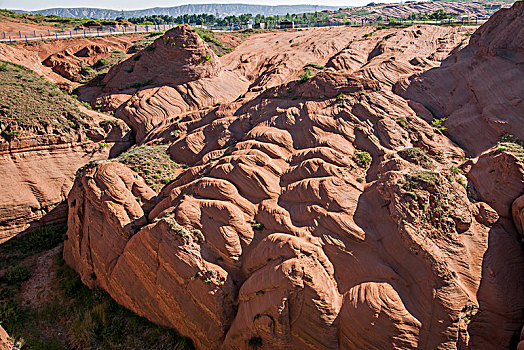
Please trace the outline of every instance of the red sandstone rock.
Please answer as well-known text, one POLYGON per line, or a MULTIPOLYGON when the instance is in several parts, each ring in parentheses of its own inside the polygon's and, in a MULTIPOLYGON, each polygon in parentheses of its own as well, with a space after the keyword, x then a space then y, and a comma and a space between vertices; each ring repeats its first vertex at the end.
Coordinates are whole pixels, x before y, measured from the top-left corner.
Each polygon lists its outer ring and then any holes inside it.
POLYGON ((69 238, 63 251, 67 262, 79 271, 85 284, 103 287, 120 303, 162 325, 172 327, 192 338, 197 348, 247 349, 252 342, 267 348, 329 349, 334 348, 414 348, 507 347, 521 321, 524 263, 520 246, 488 203, 472 203, 463 184, 466 178, 452 169, 463 155, 463 150, 416 115, 405 100, 391 92, 388 81, 364 78, 363 68, 353 74, 328 69, 303 83, 288 81, 280 87, 273 81, 265 92, 212 109, 166 118, 151 129, 144 142, 171 142, 168 151, 173 161, 186 165, 186 170, 154 196, 137 175, 120 164, 106 163, 92 167, 77 181, 70 195, 69 238), (368 152, 373 160, 368 163, 362 150, 368 152))
POLYGON ((64 257, 87 285, 103 287, 116 301, 139 314, 191 337, 198 348, 246 349, 256 343, 267 349, 395 348, 445 349, 474 348, 505 349, 519 335, 524 307, 524 259, 510 219, 522 231, 522 164, 513 153, 492 149, 502 130, 520 136, 519 96, 509 95, 521 91, 518 57, 521 53, 521 4, 517 4, 479 29, 466 47, 466 28, 421 26, 381 30, 363 38, 372 28, 329 28, 255 35, 219 60, 187 25, 169 31, 139 57, 117 66, 106 76, 107 89, 90 93, 134 129, 141 143, 168 142, 170 158, 183 166, 180 174, 156 194, 138 174, 116 161, 94 162, 80 171, 68 197, 68 239, 64 246, 64 257), (447 137, 428 123, 433 117, 449 116, 447 137), (475 158, 459 167, 464 154, 460 144, 475 158), (464 78, 475 82, 474 93, 458 81, 464 78), (496 67, 505 74, 490 77, 484 73, 496 67), (308 67, 315 76, 297 81, 308 67), (507 113, 504 126, 492 116, 507 113), (508 93, 501 87, 506 81, 512 90, 508 93), (485 129, 488 138, 478 141, 485 129), (449 95, 450 85, 458 89, 449 95))

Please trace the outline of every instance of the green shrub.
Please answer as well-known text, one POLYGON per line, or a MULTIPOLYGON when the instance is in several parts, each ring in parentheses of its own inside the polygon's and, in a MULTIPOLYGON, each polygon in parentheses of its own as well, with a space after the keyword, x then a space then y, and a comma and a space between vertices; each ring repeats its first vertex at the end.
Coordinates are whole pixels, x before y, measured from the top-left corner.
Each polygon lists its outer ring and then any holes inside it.
POLYGON ((14 131, 4 130, 3 133, 8 137, 14 137, 18 136, 20 132, 18 131, 14 131))
POLYGON ((100 58, 99 61, 98 59, 94 65, 94 67, 101 67, 107 65, 109 63, 108 59, 104 58, 100 58))
POLYGON ((431 125, 436 129, 442 132, 447 130, 447 128, 443 126, 443 123, 448 119, 445 117, 441 118, 436 118, 431 121, 431 125))
POLYGON ((365 151, 357 150, 357 151, 353 156, 353 160, 361 167, 365 168, 372 162, 372 158, 370 154, 369 153, 365 151))
POLYGON ((321 70, 325 68, 326 67, 318 64, 313 63, 309 63, 304 67, 310 67, 321 70))
POLYGON ((309 79, 313 77, 313 75, 310 69, 308 68, 307 68, 304 73, 299 76, 299 83, 301 83, 301 84, 309 80, 309 79))
POLYGON ((431 165, 431 159, 427 156, 426 152, 427 151, 417 147, 412 147, 414 148, 409 148, 402 150, 398 152, 401 157, 415 164, 420 165, 424 168, 429 168, 431 165))
POLYGON ((0 325, 8 332, 12 334, 14 328, 21 320, 21 314, 20 307, 15 302, 11 301, 4 301, 0 303, 0 325))
POLYGON ((253 226, 254 230, 261 231, 264 229, 264 225, 261 223, 255 223, 253 226))
POLYGON ((397 124, 403 128, 405 128, 407 125, 406 118, 404 117, 399 117, 396 122, 397 122, 397 124))

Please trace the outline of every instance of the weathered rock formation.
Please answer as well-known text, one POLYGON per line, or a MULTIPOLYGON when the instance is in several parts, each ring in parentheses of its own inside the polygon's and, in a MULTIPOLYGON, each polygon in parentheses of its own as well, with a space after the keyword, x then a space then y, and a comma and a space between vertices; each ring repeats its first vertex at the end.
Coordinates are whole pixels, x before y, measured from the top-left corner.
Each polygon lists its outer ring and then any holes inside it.
POLYGON ((107 158, 110 153, 114 154, 130 146, 133 141, 129 133, 129 128, 121 121, 112 117, 95 112, 78 105, 74 100, 28 70, 3 62, 1 66, 2 84, 0 88, 0 98, 2 102, 0 109, 0 174, 2 174, 2 186, 0 186, 0 242, 5 240, 29 228, 40 225, 66 222, 67 215, 66 197, 72 186, 76 169, 92 160, 107 158))
POLYGON ((469 152, 476 155, 492 147, 501 135, 506 133, 514 135, 524 141, 523 113, 524 107, 524 67, 524 2, 518 1, 509 9, 501 9, 472 35, 468 46, 452 55, 443 62, 441 67, 410 78, 407 86, 399 86, 397 91, 407 99, 419 102, 429 111, 430 118, 447 118, 444 124, 450 137, 469 152))
MULTIPOLYGON (((157 194, 138 175, 122 164, 109 161, 90 164, 76 180, 69 197, 68 239, 64 247, 64 257, 87 285, 103 287, 118 302, 157 323, 174 328, 192 338, 197 348, 338 349, 420 348, 425 349, 491 348, 504 349, 519 337, 524 307, 524 258, 510 217, 521 218, 522 203, 513 192, 522 187, 522 163, 513 150, 495 149, 465 163, 463 149, 425 121, 430 115, 425 98, 409 102, 392 92, 392 86, 405 77, 438 65, 443 46, 459 55, 465 32, 458 29, 422 27, 396 30, 388 29, 383 40, 376 33, 361 41, 347 40, 356 34, 346 27, 342 38, 324 37, 333 44, 323 62, 306 48, 302 48, 317 65, 329 62, 327 69, 314 68, 317 75, 296 80, 306 63, 285 60, 292 41, 279 42, 290 35, 267 33, 253 39, 259 44, 272 42, 286 47, 267 60, 243 53, 245 43, 223 58, 224 67, 232 67, 237 56, 246 66, 238 68, 251 85, 245 96, 214 108, 172 113, 151 122, 142 141, 168 143, 170 159, 186 168, 157 194), (392 46, 407 42, 402 37, 442 40, 444 46, 417 44, 396 59, 392 46), (508 192, 495 197, 491 181, 502 184, 508 192), (358 46, 368 51, 353 53, 358 46), (495 174, 485 169, 497 167, 495 174)), ((153 104, 142 99, 134 105, 133 116, 148 112, 153 104)), ((503 16, 520 15, 520 4, 503 16)), ((294 35, 306 44, 308 31, 294 35)), ((515 105, 501 98, 501 109, 515 105)), ((490 45, 488 36, 473 45, 490 45)), ((171 102, 157 100, 153 106, 167 105, 171 102)), ((164 37, 155 44, 164 45, 164 37)))
POLYGON ((137 141, 142 141, 150 130, 157 124, 166 119, 169 115, 180 114, 212 106, 216 104, 233 101, 247 89, 247 80, 227 70, 221 70, 218 57, 188 25, 182 25, 168 31, 149 46, 121 64, 112 68, 101 83, 105 86, 94 103, 108 110, 116 110, 116 116, 126 121, 136 133, 137 141))

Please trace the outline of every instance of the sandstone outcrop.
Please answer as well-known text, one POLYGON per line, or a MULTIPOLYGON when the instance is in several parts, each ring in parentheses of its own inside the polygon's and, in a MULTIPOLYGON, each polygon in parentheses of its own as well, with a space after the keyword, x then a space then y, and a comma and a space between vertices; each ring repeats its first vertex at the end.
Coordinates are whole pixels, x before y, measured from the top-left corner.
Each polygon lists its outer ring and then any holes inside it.
MULTIPOLYGON (((524 257, 512 221, 521 222, 522 168, 519 144, 494 146, 497 140, 472 142, 478 116, 448 115, 447 131, 434 122, 433 94, 444 96, 451 106, 459 102, 440 92, 446 80, 425 81, 449 69, 451 61, 483 47, 504 47, 504 57, 517 57, 521 49, 498 30, 520 33, 511 23, 520 23, 522 5, 518 4, 500 13, 473 35, 471 45, 466 46, 468 28, 436 28, 425 26, 371 32, 370 28, 332 28, 290 33, 266 33, 253 37, 253 48, 274 47, 257 54, 247 52, 247 42, 208 66, 211 76, 203 77, 198 65, 192 82, 166 82, 153 64, 151 73, 130 74, 165 81, 136 91, 106 91, 101 95, 138 134, 141 144, 163 143, 171 159, 183 169, 157 193, 135 171, 116 161, 93 162, 81 170, 69 195, 68 239, 64 246, 64 257, 88 285, 102 287, 119 303, 157 323, 174 328, 192 338, 197 348, 340 349, 446 349, 479 348, 504 349, 518 341, 524 307, 524 257), (239 96, 217 106, 206 103, 173 109, 173 101, 188 101, 170 93, 174 89, 219 81, 224 73, 239 78, 239 96), (451 127, 472 123, 462 139, 451 127), (515 19, 501 30, 497 24, 506 23, 506 17, 515 19), (462 145, 473 158, 467 162, 462 145), (321 36, 322 45, 311 44, 321 36)), ((167 32, 140 59, 114 68, 105 79, 109 83, 129 65, 149 62, 159 55, 182 54, 176 38, 195 36, 185 27, 167 32), (175 47, 165 44, 175 37, 175 47)), ((495 89, 496 98, 479 93, 476 106, 469 97, 461 105, 465 110, 487 105, 494 99, 499 101, 498 110, 508 111, 508 134, 521 123, 514 109, 520 102, 495 89)), ((500 56, 484 56, 478 67, 494 67, 500 56)), ((456 63, 456 73, 471 77, 469 65, 456 63)), ((518 71, 518 61, 507 60, 502 72, 518 71)), ((196 37, 197 57, 206 52, 196 37)), ((503 74, 493 83, 500 87, 506 78, 503 74)))
POLYGON ((73 183, 75 173, 78 168, 91 160, 107 158, 111 154, 115 154, 130 146, 133 140, 125 123, 107 115, 101 114, 78 105, 74 100, 30 71, 8 63, 2 63, 0 94, 2 105, 0 109, 0 171, 3 179, 0 188, 0 242, 5 240, 29 228, 40 225, 65 222, 67 217, 66 197, 73 183))
POLYGON ((524 2, 518 1, 509 9, 503 9, 494 14, 486 24, 482 26, 472 35, 468 46, 455 52, 443 62, 441 67, 430 70, 420 75, 409 78, 409 82, 401 83, 397 91, 407 99, 418 102, 431 112, 428 118, 446 118, 444 125, 452 139, 472 154, 477 155, 492 147, 503 134, 511 134, 524 141, 523 113, 524 107, 524 83, 524 71, 522 67, 524 60, 524 2), (482 137, 477 133, 482 129, 482 137))
POLYGON ((116 116, 124 120, 135 132, 139 143, 153 127, 171 115, 178 115, 234 100, 245 91, 248 85, 247 80, 227 70, 222 70, 218 57, 188 25, 181 25, 168 31, 149 46, 121 64, 112 68, 102 81, 104 87, 93 104, 100 105, 106 110, 116 110, 116 116))
MULTIPOLYGON (((390 75, 378 74, 386 65, 368 63, 381 55, 390 56, 389 46, 371 55, 379 39, 370 39, 368 55, 359 67, 352 68, 351 52, 332 52, 331 68, 322 69, 313 77, 298 81, 299 65, 287 71, 287 79, 271 71, 256 77, 247 73, 259 65, 249 58, 243 71, 252 83, 246 96, 226 105, 158 120, 143 141, 168 143, 171 160, 187 168, 156 194, 135 172, 113 161, 90 165, 76 181, 69 196, 69 229, 64 251, 65 260, 80 273, 85 284, 104 288, 120 303, 142 315, 191 337, 198 348, 246 349, 250 347, 317 349, 346 348, 429 348, 452 349, 471 347, 505 348, 520 329, 524 287, 524 261, 519 244, 498 214, 499 205, 509 210, 507 199, 474 203, 465 188, 467 179, 460 169, 463 150, 421 118, 408 102, 391 91, 391 86, 406 75, 436 66, 443 57, 424 53, 422 43, 403 57, 403 65, 387 65, 390 75), (262 85, 266 91, 255 95, 262 85)), ((461 45, 459 31, 438 28, 448 39, 449 51, 461 45)), ((468 168, 470 182, 481 169, 482 157, 468 168)), ((403 28, 398 35, 415 33, 403 28)), ((270 34, 256 40, 267 41, 270 34)))

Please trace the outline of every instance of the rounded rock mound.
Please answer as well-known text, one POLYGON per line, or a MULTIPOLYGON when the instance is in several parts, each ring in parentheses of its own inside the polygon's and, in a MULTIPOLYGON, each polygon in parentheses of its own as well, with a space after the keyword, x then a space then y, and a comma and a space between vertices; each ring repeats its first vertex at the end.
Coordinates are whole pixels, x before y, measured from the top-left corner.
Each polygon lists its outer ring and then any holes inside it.
POLYGON ((103 82, 108 89, 124 89, 137 86, 156 85, 176 85, 204 78, 217 76, 220 70, 220 63, 216 55, 189 25, 183 24, 168 31, 161 37, 157 39, 149 46, 129 59, 109 71, 103 82))

